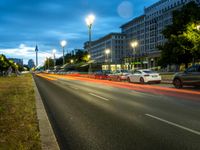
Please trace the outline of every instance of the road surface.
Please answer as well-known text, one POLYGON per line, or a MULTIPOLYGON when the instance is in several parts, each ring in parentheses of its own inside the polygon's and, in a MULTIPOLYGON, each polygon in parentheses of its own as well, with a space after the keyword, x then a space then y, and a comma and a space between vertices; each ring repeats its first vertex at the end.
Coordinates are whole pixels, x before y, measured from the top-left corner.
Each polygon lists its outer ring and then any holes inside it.
POLYGON ((145 85, 143 91, 124 87, 118 87, 107 84, 101 84, 97 81, 94 80, 89 82, 75 78, 61 78, 47 77, 43 76, 34 76, 35 80, 43 101, 61 149, 64 150, 200 150, 200 102, 198 99, 198 92, 194 100, 192 98, 193 94, 176 94, 178 95, 183 95, 180 97, 175 94, 169 95, 173 92, 159 92, 156 95, 156 89, 152 92, 145 92, 145 85))

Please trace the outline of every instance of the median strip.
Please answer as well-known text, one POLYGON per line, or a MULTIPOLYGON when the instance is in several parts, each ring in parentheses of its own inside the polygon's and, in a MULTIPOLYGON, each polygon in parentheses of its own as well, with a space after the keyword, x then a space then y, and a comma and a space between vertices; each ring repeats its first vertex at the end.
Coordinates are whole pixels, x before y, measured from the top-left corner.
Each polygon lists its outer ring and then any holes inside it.
POLYGON ((190 132, 197 135, 200 135, 200 132, 189 128, 183 126, 172 122, 166 120, 155 116, 148 114, 144 114, 149 117, 160 121, 168 124, 182 129, 190 132))
POLYGON ((106 101, 109 101, 109 99, 105 98, 95 94, 91 93, 88 94, 98 98, 102 99, 106 101))

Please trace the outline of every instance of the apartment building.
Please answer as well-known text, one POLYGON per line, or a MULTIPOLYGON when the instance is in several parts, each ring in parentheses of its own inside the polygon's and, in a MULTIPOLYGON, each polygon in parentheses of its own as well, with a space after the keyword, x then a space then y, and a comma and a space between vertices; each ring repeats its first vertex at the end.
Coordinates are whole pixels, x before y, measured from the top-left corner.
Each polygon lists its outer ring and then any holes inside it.
MULTIPOLYGON (((116 64, 121 63, 123 58, 124 54, 123 55, 125 35, 120 33, 111 33, 107 35, 98 39, 99 40, 92 41, 91 46, 90 52, 91 58, 91 59, 95 61, 95 63, 104 63, 109 61, 111 63, 116 64), (110 52, 107 55, 105 52, 106 49, 109 49, 110 52)), ((84 49, 88 49, 89 44, 86 41, 84 48, 84 49)))

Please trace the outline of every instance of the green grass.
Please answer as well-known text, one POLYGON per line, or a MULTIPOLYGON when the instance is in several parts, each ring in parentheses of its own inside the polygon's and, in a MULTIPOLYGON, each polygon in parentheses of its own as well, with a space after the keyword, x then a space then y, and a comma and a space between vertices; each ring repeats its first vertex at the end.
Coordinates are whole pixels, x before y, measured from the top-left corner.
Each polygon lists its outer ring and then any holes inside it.
POLYGON ((0 77, 0 150, 41 150, 41 145, 39 137, 39 131, 37 118, 36 114, 35 95, 34 96, 33 82, 31 74, 28 74, 17 77, 0 77))

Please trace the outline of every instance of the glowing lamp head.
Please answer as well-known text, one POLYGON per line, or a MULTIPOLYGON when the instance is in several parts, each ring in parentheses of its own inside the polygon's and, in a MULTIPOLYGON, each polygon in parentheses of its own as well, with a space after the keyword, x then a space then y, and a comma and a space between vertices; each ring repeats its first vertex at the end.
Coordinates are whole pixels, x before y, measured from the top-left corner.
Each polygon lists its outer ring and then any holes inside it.
POLYGON ((73 63, 74 61, 75 60, 71 59, 70 62, 73 63))
POLYGON ((200 25, 198 25, 197 28, 197 30, 200 30, 200 25))
POLYGON ((110 53, 110 49, 106 49, 105 52, 105 54, 109 54, 110 53))
POLYGON ((87 55, 87 58, 90 59, 91 57, 91 55, 87 55))
POLYGON ((137 41, 133 41, 132 43, 131 41, 131 47, 134 48, 138 46, 138 42, 137 41))
POLYGON ((85 19, 87 20, 85 20, 87 25, 90 26, 94 23, 95 17, 95 16, 91 14, 92 15, 90 15, 85 19))
POLYGON ((67 45, 67 41, 63 40, 60 42, 60 44, 63 48, 64 47, 67 45))

